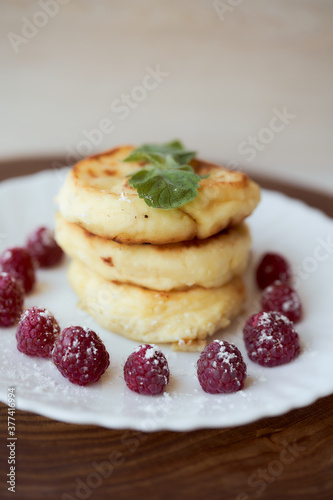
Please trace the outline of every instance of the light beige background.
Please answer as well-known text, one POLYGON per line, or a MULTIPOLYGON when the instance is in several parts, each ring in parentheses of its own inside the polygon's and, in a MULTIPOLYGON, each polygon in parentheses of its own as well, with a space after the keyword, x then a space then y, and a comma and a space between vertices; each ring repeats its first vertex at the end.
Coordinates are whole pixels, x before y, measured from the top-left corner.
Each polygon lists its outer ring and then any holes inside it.
POLYGON ((13 37, 21 36, 27 21, 43 23, 43 15, 38 17, 43 1, 2 0, 0 4, 1 41, 0 46, 1 74, 0 84, 1 122, 0 159, 76 151, 85 137, 83 132, 97 128, 103 118, 113 120, 113 131, 107 134, 91 149, 100 150, 124 142, 162 141, 180 137, 188 147, 197 149, 202 157, 243 166, 250 171, 256 170, 333 192, 333 96, 333 2, 329 0, 227 0, 218 2, 201 0, 124 0, 120 1, 54 0, 56 13, 28 39, 23 36, 14 49, 13 37), (140 102, 135 101, 126 118, 110 108, 112 103, 135 90, 147 73, 147 67, 154 68, 158 65, 168 75, 140 102), (284 109, 294 117, 277 132, 262 131, 273 123, 273 129, 279 125, 272 118, 284 109), (260 150, 254 149, 255 155, 243 153, 249 136, 260 137, 267 142, 259 141, 260 150))

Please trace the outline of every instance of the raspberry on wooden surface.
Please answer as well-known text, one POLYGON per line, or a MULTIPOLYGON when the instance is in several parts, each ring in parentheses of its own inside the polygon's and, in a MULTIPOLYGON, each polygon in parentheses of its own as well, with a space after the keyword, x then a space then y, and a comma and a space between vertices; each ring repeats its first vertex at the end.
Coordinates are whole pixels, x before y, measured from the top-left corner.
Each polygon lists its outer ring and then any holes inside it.
POLYGON ((294 324, 285 316, 278 312, 261 312, 250 316, 246 323, 243 332, 244 339, 249 358, 253 361, 261 365, 271 367, 287 363, 298 356, 300 352, 299 338, 297 333, 294 328, 294 324))
POLYGON ((27 241, 27 248, 32 256, 35 258, 38 263, 39 267, 46 268, 54 266, 58 264, 62 259, 64 254, 61 248, 59 247, 54 238, 54 234, 51 230, 46 227, 40 227, 30 234, 27 241))
POLYGON ((3 271, 6 272, 22 282, 25 292, 27 293, 31 291, 34 285, 36 280, 35 275, 35 262, 27 249, 19 247, 13 247, 15 248, 10 248, 4 251, 0 257, 0 263, 3 271))
POLYGON ((278 280, 285 282, 289 282, 291 278, 291 273, 290 266, 288 262, 282 255, 274 253, 266 253, 262 258, 257 268, 256 275, 257 283, 260 289, 264 289, 275 281, 278 280))
POLYGON ((102 341, 95 332, 89 329, 78 326, 71 326, 62 332, 55 342, 52 354, 52 360, 62 375, 74 384, 84 386, 98 381, 107 369, 110 363, 110 357, 102 341))
POLYGON ((161 394, 164 390, 169 381, 170 374, 168 364, 164 354, 154 345, 146 344, 138 347, 128 358, 124 366, 124 379, 129 389, 135 392, 146 395, 154 395, 161 394))
POLYGON ((301 320, 302 316, 302 307, 300 298, 297 292, 290 286, 286 283, 276 281, 266 288, 263 292, 261 300, 261 306, 264 311, 275 311, 279 312, 295 323, 301 320))
POLYGON ((24 290, 21 281, 19 281, 13 276, 4 272, 0 274, 0 327, 10 327, 17 323, 23 311, 24 297, 24 290))
POLYGON ((51 312, 44 308, 35 306, 25 311, 20 320, 16 334, 17 346, 18 350, 27 355, 47 358, 51 357, 54 343, 60 332, 60 326, 51 312))
POLYGON ((224 393, 231 393, 243 389, 246 376, 246 365, 243 360, 242 354, 236 346, 226 341, 213 340, 202 352, 197 362, 197 373, 200 385, 205 392, 213 394, 224 393))

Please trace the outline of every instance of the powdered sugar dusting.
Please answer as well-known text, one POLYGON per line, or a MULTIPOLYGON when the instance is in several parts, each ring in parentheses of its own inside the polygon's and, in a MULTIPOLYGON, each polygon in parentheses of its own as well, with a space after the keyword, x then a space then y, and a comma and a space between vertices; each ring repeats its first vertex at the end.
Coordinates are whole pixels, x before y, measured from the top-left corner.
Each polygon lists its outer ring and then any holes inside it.
POLYGON ((49 247, 54 245, 55 241, 54 240, 54 232, 47 228, 45 228, 45 230, 41 233, 42 237, 42 242, 45 246, 49 247))
POLYGON ((1 259, 3 262, 11 259, 13 254, 12 255, 12 251, 9 249, 8 249, 2 254, 2 258, 1 259))
POLYGON ((263 293, 261 301, 262 309, 266 311, 274 311, 282 313, 290 319, 291 321, 296 322, 300 320, 302 315, 302 307, 300 298, 298 294, 289 284, 279 281, 275 281, 272 286, 266 288, 263 293))
POLYGON ((33 307, 25 310, 21 317, 20 322, 21 323, 27 320, 33 309, 35 311, 34 318, 36 320, 40 323, 45 319, 44 323, 48 329, 43 331, 46 336, 52 336, 59 333, 58 325, 53 314, 47 309, 43 308, 33 307))
POLYGON ((124 192, 121 192, 120 196, 120 200, 125 201, 129 203, 131 203, 131 200, 128 198, 124 192))
POLYGON ((233 352, 229 352, 226 348, 225 343, 222 341, 217 341, 220 345, 220 349, 216 356, 218 360, 223 361, 223 363, 226 363, 230 365, 230 369, 232 372, 234 368, 233 364, 233 360, 237 359, 237 355, 233 352))
POLYGON ((270 315, 266 312, 262 312, 260 316, 258 322, 258 326, 269 326, 271 323, 270 315))
POLYGON ((282 311, 287 313, 291 311, 296 311, 299 309, 300 305, 300 300, 297 293, 292 293, 289 299, 282 303, 282 311))
POLYGON ((40 310, 39 314, 41 317, 48 318, 53 317, 52 313, 47 309, 43 309, 45 310, 40 310))
POLYGON ((156 353, 160 352, 156 345, 152 344, 150 348, 147 349, 145 353, 145 357, 146 359, 150 359, 154 357, 156 353))

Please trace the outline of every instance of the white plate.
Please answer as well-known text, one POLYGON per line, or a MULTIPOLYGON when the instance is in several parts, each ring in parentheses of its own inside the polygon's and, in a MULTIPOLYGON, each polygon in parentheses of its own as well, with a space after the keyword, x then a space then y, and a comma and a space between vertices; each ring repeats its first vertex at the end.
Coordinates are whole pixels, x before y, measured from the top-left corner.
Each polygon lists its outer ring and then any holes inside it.
MULTIPOLYGON (((50 360, 31 358, 20 353, 16 348, 15 328, 1 330, 0 371, 0 399, 6 403, 8 387, 16 387, 17 408, 31 411, 66 422, 98 424, 109 428, 130 428, 143 431, 168 430, 182 431, 195 429, 233 426, 250 423, 262 417, 279 415, 293 408, 308 405, 320 397, 333 393, 333 249, 325 248, 325 242, 333 241, 333 221, 322 214, 300 202, 274 192, 265 191, 260 206, 249 220, 253 235, 253 260, 247 276, 249 295, 247 312, 228 329, 214 336, 234 342, 241 350, 248 365, 248 378, 244 390, 231 395, 208 395, 201 390, 194 371, 198 353, 175 353, 165 346, 161 347, 168 359, 172 378, 165 394, 157 397, 140 396, 128 390, 122 378, 122 364, 138 344, 104 330, 84 313, 76 308, 76 297, 66 282, 66 265, 49 271, 38 271, 39 284, 34 293, 27 298, 26 306, 38 305, 47 307, 56 315, 62 328, 72 324, 87 325, 96 330, 105 343, 111 357, 111 367, 97 384, 83 388, 73 385, 62 377, 50 360), (241 332, 246 317, 257 310, 258 293, 254 285, 254 269, 260 255, 269 249, 284 253, 294 265, 299 267, 298 289, 304 305, 305 318, 297 327, 302 343, 302 354, 290 364, 274 368, 264 368, 251 362, 246 355, 241 332)), ((63 180, 63 174, 56 171, 49 171, 32 176, 6 181, 0 185, 0 251, 12 245, 23 245, 27 234, 41 224, 53 225, 52 219, 55 208, 53 200, 63 180)))

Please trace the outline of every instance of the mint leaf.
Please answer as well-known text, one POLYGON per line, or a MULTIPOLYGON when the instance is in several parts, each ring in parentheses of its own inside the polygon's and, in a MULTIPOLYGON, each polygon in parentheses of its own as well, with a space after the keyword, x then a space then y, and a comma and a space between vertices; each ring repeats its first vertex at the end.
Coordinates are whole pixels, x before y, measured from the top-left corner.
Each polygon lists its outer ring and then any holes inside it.
POLYGON ((128 162, 141 161, 149 161, 149 158, 154 154, 158 154, 162 156, 166 156, 171 155, 177 163, 186 164, 197 154, 193 151, 185 150, 183 145, 179 140, 175 140, 168 143, 162 144, 146 144, 134 150, 124 161, 128 162))
POLYGON ((132 176, 128 183, 137 190, 139 197, 144 199, 147 205, 151 207, 166 209, 178 208, 183 205, 196 198, 199 185, 200 177, 193 172, 176 168, 168 169, 159 169, 155 168, 151 169, 144 168, 132 176))
POLYGON ((156 208, 167 209, 178 208, 191 201, 197 197, 199 184, 201 179, 207 177, 198 175, 194 172, 193 167, 187 163, 195 156, 194 152, 185 150, 180 141, 173 141, 165 144, 147 144, 140 147, 133 151, 124 161, 129 162, 140 161, 145 163, 145 167, 129 176, 128 184, 136 189, 140 198, 144 199, 148 206, 156 208))

